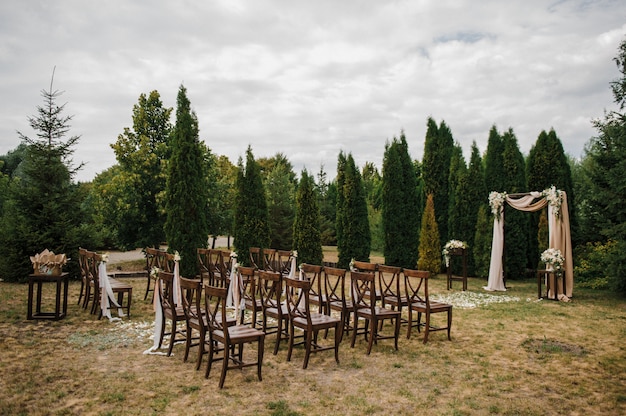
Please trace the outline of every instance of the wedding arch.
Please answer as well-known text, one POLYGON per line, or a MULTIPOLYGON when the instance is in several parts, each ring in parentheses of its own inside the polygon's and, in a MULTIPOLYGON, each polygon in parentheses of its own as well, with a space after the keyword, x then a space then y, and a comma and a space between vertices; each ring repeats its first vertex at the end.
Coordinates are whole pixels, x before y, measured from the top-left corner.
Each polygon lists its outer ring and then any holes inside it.
POLYGON ((506 193, 490 192, 489 201, 494 218, 492 248, 488 284, 484 289, 490 291, 505 291, 503 264, 504 234, 504 202, 508 203, 512 207, 518 210, 530 212, 538 211, 548 205, 549 248, 557 249, 563 254, 564 262, 565 294, 561 283, 556 285, 558 298, 562 300, 568 300, 572 296, 573 282, 573 264, 569 214, 566 191, 557 190, 554 186, 541 192, 533 192, 507 195, 506 193))

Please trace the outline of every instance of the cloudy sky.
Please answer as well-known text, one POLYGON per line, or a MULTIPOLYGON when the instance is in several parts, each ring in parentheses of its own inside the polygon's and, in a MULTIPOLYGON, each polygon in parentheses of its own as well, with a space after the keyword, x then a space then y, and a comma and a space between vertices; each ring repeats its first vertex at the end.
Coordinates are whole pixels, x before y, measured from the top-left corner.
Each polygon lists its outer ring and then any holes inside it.
POLYGON ((76 179, 89 180, 116 162, 110 145, 125 128, 132 126, 132 109, 140 94, 158 90, 166 107, 175 107, 178 88, 183 83, 199 120, 201 137, 215 153, 228 156, 234 164, 250 144, 256 157, 269 157, 280 151, 290 159, 298 172, 304 167, 315 173, 322 166, 334 178, 338 151, 351 152, 360 166, 368 160, 381 167, 385 142, 405 131, 413 159, 422 159, 427 117, 448 123, 455 140, 462 145, 467 159, 472 141, 484 152, 491 125, 502 131, 512 127, 526 155, 542 130, 555 129, 569 155, 578 157, 594 131, 591 120, 614 108, 608 83, 619 76, 614 60, 620 42, 626 37, 626 2, 622 0, 446 0, 368 1, 223 0, 219 1, 109 0, 105 2, 81 0, 0 0, 0 155, 19 145, 17 130, 34 137, 27 120, 43 102, 39 92, 48 88, 55 65, 54 89, 65 91, 58 103, 66 103, 66 115, 73 115, 71 135, 82 135, 73 159, 87 163, 76 179))

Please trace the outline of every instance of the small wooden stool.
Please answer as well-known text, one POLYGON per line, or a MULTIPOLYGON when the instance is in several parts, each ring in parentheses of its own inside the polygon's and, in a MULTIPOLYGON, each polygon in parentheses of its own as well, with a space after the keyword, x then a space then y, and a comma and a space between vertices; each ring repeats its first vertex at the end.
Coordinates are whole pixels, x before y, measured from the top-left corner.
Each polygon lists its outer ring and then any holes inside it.
POLYGON ((68 293, 69 273, 65 272, 58 275, 52 275, 30 274, 28 281, 29 285, 28 292, 28 303, 27 320, 38 319, 46 319, 59 320, 64 318, 67 313, 67 301, 68 293), (44 283, 56 283, 55 307, 54 312, 41 312, 42 294, 42 287, 44 283), (33 315, 33 293, 35 283, 37 286, 37 292, 35 310, 33 315))

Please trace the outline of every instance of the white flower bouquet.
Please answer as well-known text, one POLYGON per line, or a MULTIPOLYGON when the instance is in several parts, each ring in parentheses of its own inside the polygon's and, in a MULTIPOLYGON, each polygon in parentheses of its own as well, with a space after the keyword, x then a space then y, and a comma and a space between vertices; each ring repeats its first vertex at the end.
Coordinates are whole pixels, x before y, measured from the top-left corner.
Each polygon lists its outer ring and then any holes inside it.
POLYGON ((553 248, 548 248, 542 253, 540 258, 542 262, 549 266, 558 274, 562 272, 565 259, 564 258, 560 250, 553 248))
POLYGON ((543 196, 545 196, 549 204, 553 207, 555 215, 558 217, 560 215, 561 207, 563 199, 562 191, 555 188, 555 186, 551 186, 550 188, 545 189, 542 193, 543 196))
POLYGON ((501 216, 503 205, 506 199, 507 194, 504 192, 500 193, 496 191, 492 191, 489 195, 489 203, 492 212, 495 217, 499 220, 501 216))
POLYGON ((448 267, 450 262, 450 254, 452 250, 457 249, 466 249, 467 247, 467 243, 459 240, 449 240, 445 245, 442 251, 442 255, 443 255, 445 261, 446 267, 448 267))

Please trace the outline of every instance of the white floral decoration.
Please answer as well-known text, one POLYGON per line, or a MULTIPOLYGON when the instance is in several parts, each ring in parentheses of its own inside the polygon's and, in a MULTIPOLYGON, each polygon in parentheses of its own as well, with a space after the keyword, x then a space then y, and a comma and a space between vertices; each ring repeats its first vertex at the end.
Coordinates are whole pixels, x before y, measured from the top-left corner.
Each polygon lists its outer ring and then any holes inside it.
POLYGON ((103 253, 105 254, 101 254, 101 262, 107 263, 109 258, 109 254, 107 253, 103 253))
POLYGON ((356 259, 352 258, 349 264, 349 267, 351 271, 356 271, 354 264, 355 264, 355 260, 356 259))
POLYGON ((554 271, 558 273, 562 272, 565 260, 560 250, 553 248, 547 248, 541 255, 541 261, 550 266, 554 271))
POLYGON ((445 245, 442 251, 442 255, 443 255, 445 261, 446 267, 448 267, 450 262, 450 252, 454 249, 466 249, 467 247, 467 243, 459 240, 449 240, 445 245))
POLYGON ((158 275, 160 271, 161 270, 157 267, 153 267, 150 271, 150 276, 156 278, 158 275))
POLYGON ((178 251, 175 251, 174 254, 174 261, 180 261, 181 259, 181 257, 178 251))
POLYGON ((562 202, 563 202, 563 192, 555 188, 555 186, 551 186, 550 188, 545 189, 542 193, 543 196, 545 196, 549 204, 553 207, 555 215, 558 217, 560 215, 562 202))
POLYGON ((292 253, 293 257, 297 257, 296 258, 298 257, 298 253, 297 250, 294 250, 292 253))
POLYGON ((491 208, 492 214, 499 220, 500 220, 503 208, 503 206, 507 195, 505 191, 501 193, 496 191, 492 191, 489 195, 489 204, 491 208))
POLYGON ((230 256, 232 258, 236 258, 238 257, 236 252, 235 251, 231 251, 230 256))

